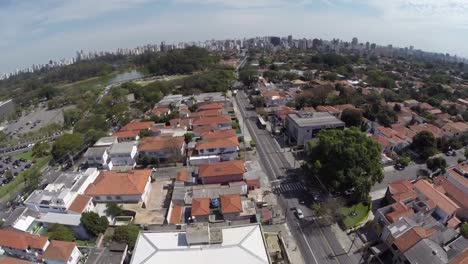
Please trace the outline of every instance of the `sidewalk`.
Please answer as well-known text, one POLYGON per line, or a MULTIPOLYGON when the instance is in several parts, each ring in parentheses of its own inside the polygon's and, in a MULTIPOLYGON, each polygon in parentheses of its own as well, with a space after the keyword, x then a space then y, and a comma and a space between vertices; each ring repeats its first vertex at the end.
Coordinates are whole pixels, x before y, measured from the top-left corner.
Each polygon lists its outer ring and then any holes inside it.
POLYGON ((349 252, 348 255, 349 256, 355 260, 355 263, 358 263, 358 259, 361 257, 358 252, 357 254, 353 253, 355 252, 361 248, 362 248, 363 244, 363 243, 359 237, 356 233, 352 233, 349 235, 344 231, 335 223, 336 224, 331 225, 332 232, 334 233, 338 241, 345 252, 349 252))
POLYGON ((302 255, 287 225, 288 224, 280 224, 276 225, 263 225, 262 227, 265 233, 266 232, 278 233, 282 240, 284 241, 286 253, 289 257, 290 263, 295 264, 305 264, 304 259, 303 261, 302 255))
POLYGON ((236 116, 239 122, 239 124, 242 134, 244 137, 244 142, 249 142, 253 139, 252 138, 241 114, 236 101, 235 96, 230 97, 232 98, 233 108, 236 116))

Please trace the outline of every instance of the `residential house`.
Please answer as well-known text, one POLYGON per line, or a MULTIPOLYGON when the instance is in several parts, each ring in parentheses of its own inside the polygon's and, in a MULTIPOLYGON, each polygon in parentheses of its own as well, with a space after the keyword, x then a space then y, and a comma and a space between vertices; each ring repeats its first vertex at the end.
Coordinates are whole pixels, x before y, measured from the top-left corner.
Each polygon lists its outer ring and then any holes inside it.
POLYGON ((121 128, 119 131, 136 131, 140 132, 142 130, 150 130, 154 123, 153 121, 147 121, 143 122, 131 122, 121 128))
POLYGON ((147 157, 156 159, 160 163, 164 163, 174 161, 181 161, 184 156, 185 152, 185 144, 184 137, 145 137, 141 142, 138 148, 139 153, 140 157, 147 157))
POLYGON ((35 264, 32 262, 15 258, 9 257, 4 257, 0 258, 0 264, 35 264))
POLYGON ((298 112, 294 109, 290 107, 286 106, 282 106, 275 112, 275 116, 276 120, 279 124, 284 124, 286 117, 289 114, 294 114, 298 112))
POLYGON ((187 104, 189 107, 195 104, 199 107, 206 104, 220 103, 225 104, 229 101, 228 100, 223 92, 212 92, 210 93, 203 93, 196 95, 192 96, 194 100, 190 99, 187 100, 187 104))
POLYGON ((93 146, 98 147, 106 146, 108 147, 112 145, 113 144, 118 142, 116 137, 112 136, 108 136, 110 137, 103 137, 98 140, 93 146))
POLYGON ((223 103, 206 103, 208 104, 203 104, 199 106, 198 105, 197 111, 201 111, 216 110, 222 110, 225 106, 225 104, 223 103))
POLYGON ((460 206, 460 208, 457 212, 458 218, 464 219, 468 218, 468 177, 467 179, 468 171, 468 166, 467 162, 462 164, 458 164, 448 169, 445 174, 434 179, 435 187, 442 187, 439 190, 444 193, 451 198, 454 202, 460 206))
MULTIPOLYGON (((42 190, 36 190, 26 199, 24 203, 27 208, 44 213, 50 212, 63 213, 77 213, 70 211, 70 209, 74 210, 77 208, 72 204, 80 203, 83 198, 79 195, 83 194, 87 187, 95 180, 99 173, 96 168, 90 168, 83 172, 72 172, 62 173, 53 183, 49 184, 42 190)), ((91 208, 89 202, 84 205, 80 206, 85 211, 91 208)))
POLYGON ((318 106, 314 109, 318 112, 325 112, 330 114, 338 118, 340 115, 341 111, 336 108, 332 106, 318 106))
POLYGON ((234 195, 227 195, 221 196, 220 201, 221 211, 223 215, 224 220, 236 220, 240 218, 240 213, 243 211, 241 199, 240 195, 236 194, 232 194, 234 195))
POLYGON ((223 116, 224 114, 222 109, 212 109, 210 110, 206 110, 194 112, 189 114, 189 118, 193 119, 193 120, 201 118, 223 116))
POLYGON ((431 132, 434 136, 436 138, 441 138, 443 135, 443 131, 439 128, 438 127, 428 123, 423 123, 425 124, 418 124, 409 126, 409 129, 413 131, 416 134, 420 132, 425 131, 431 132))
POLYGON ((81 252, 78 249, 76 243, 72 242, 64 241, 52 240, 47 248, 44 253, 43 258, 46 264, 75 264, 79 263, 80 259, 82 256, 81 252))
POLYGON ((407 100, 403 102, 404 106, 411 108, 411 107, 415 107, 419 105, 419 102, 417 100, 411 99, 409 100, 407 100))
POLYGON ((245 171, 244 162, 241 160, 235 160, 233 161, 229 161, 217 163, 209 164, 200 164, 198 171, 198 176, 202 184, 215 184, 219 183, 222 184, 226 184, 230 182, 241 181, 243 180, 243 175, 245 171))
POLYGON ((204 126, 213 126, 218 130, 223 130, 232 129, 232 121, 230 117, 222 116, 217 116, 215 117, 206 117, 197 119, 192 122, 192 126, 194 130, 195 129, 204 126))
POLYGON ((108 167, 115 169, 120 169, 118 168, 125 167, 134 168, 136 165, 136 160, 138 151, 137 144, 138 142, 133 141, 131 142, 124 142, 113 144, 108 151, 110 160, 108 167))
POLYGON ((151 178, 152 170, 132 170, 127 172, 101 171, 99 175, 94 182, 89 185, 84 194, 93 198, 94 202, 99 203, 115 202, 118 203, 139 203, 141 202, 147 205, 151 190, 151 178))
POLYGON ((344 129, 345 123, 334 116, 328 113, 324 112, 308 113, 301 112, 294 114, 288 114, 286 118, 286 131, 289 137, 289 141, 298 145, 303 145, 309 140, 315 138, 320 131, 327 129, 344 129))
POLYGON ((167 107, 156 107, 151 110, 151 114, 155 116, 160 117, 166 116, 170 114, 171 114, 171 109, 167 107))
POLYGON ((462 135, 468 132, 468 124, 465 122, 448 122, 450 123, 446 123, 442 128, 442 132, 445 137, 457 137, 462 135))
POLYGON ((86 162, 89 167, 96 167, 100 169, 113 169, 108 167, 109 161, 108 146, 94 146, 89 148, 88 148, 84 155, 85 159, 86 157, 86 162))
POLYGON ((211 215, 211 211, 210 206, 211 200, 208 198, 197 198, 192 200, 191 215, 194 220, 194 221, 201 222, 208 222, 209 220, 209 216, 211 215))
POLYGON ((59 224, 64 226, 68 228, 73 232, 76 239, 83 240, 88 240, 92 238, 92 237, 87 231, 81 224, 80 220, 81 218, 81 214, 71 214, 49 213, 45 213, 37 217, 34 222, 35 222, 36 226, 41 225, 47 229, 51 226, 55 224, 59 224))
POLYGON ((6 255, 19 258, 24 259, 35 262, 38 262, 49 245, 48 237, 44 237, 27 233, 16 231, 4 230, 0 229, 0 248, 6 255))
POLYGON ((288 101, 284 93, 279 91, 273 90, 263 90, 265 91, 261 91, 261 97, 265 99, 265 100, 266 107, 273 107, 284 106, 287 102, 288 101))
POLYGON ((202 133, 202 140, 197 142, 195 149, 199 156, 211 156, 215 155, 220 157, 220 159, 224 161, 229 160, 233 160, 237 158, 239 149, 239 145, 238 138, 234 130, 224 130, 226 131, 202 133))
POLYGON ((113 136, 117 138, 117 140, 119 143, 126 142, 131 142, 139 140, 139 131, 135 131, 119 131, 113 134, 113 136))
POLYGON ((412 140, 405 135, 405 134, 397 132, 391 128, 386 127, 382 126, 379 126, 374 128, 374 134, 378 136, 383 136, 386 140, 390 142, 391 150, 400 150, 410 145, 411 141, 412 140))

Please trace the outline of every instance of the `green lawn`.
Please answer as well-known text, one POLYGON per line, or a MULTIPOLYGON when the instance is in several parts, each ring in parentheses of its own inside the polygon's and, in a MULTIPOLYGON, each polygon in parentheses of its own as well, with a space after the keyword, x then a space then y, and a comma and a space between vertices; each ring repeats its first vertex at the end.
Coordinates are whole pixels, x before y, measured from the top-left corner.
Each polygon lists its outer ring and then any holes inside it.
POLYGON ((344 207, 340 210, 343 216, 343 221, 342 219, 344 226, 348 229, 353 228, 359 225, 363 221, 366 219, 370 210, 370 206, 367 206, 361 203, 348 207, 344 207))
MULTIPOLYGON (((13 181, 4 186, 0 188, 0 200, 3 201, 7 201, 15 197, 19 192, 23 191, 23 190, 25 186, 24 179, 24 175, 27 170, 21 172, 13 181)), ((44 157, 36 160, 36 162, 30 169, 34 168, 38 168, 40 169, 45 166, 47 165, 50 160, 50 157, 44 157)))
POLYGON ((33 160, 32 153, 31 149, 30 151, 25 152, 14 155, 15 158, 20 159, 22 158, 28 160, 33 160))

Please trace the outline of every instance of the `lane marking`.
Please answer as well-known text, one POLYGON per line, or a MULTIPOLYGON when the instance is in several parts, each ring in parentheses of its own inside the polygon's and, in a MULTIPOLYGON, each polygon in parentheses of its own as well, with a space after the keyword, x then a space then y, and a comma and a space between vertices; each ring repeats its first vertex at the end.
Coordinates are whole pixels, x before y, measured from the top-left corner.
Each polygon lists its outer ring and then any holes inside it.
POLYGON ((319 263, 316 258, 314 253, 313 252, 312 248, 300 225, 297 221, 296 223, 299 228, 308 248, 311 253, 315 263, 317 264, 319 263))

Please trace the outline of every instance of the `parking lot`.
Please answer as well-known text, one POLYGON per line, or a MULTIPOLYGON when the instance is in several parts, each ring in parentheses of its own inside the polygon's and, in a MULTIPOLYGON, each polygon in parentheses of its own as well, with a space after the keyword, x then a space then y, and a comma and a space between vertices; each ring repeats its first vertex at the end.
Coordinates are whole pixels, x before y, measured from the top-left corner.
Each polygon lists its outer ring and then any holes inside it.
POLYGON ((3 186, 9 182, 7 178, 5 176, 5 172, 9 170, 11 170, 11 171, 13 175, 13 179, 17 177, 20 173, 27 169, 31 166, 31 161, 24 159, 19 159, 12 156, 6 156, 0 159, 0 185, 3 186))
POLYGON ((33 111, 19 118, 18 120, 10 122, 4 126, 4 130, 3 130, 6 134, 11 133, 12 136, 16 136, 17 134, 26 133, 32 131, 36 131, 45 126, 52 123, 56 123, 63 124, 63 110, 69 109, 75 106, 67 106, 67 107, 48 110, 46 105, 41 105, 33 111))

